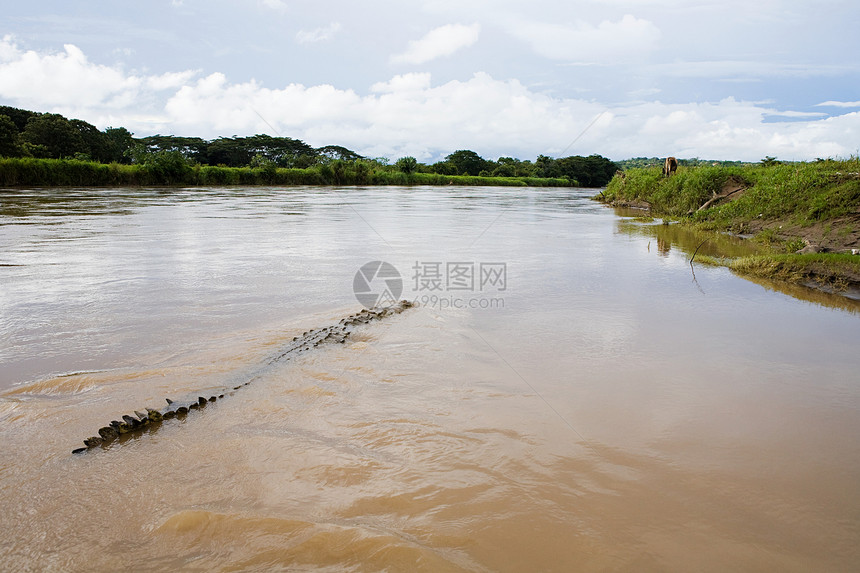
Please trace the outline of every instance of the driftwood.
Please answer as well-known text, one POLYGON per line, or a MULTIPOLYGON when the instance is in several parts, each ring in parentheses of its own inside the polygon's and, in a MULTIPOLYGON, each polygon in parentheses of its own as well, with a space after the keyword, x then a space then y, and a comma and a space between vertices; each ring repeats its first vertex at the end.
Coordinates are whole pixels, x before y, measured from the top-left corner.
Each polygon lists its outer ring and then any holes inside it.
POLYGON ((708 208, 715 203, 724 199, 726 199, 736 194, 741 192, 746 191, 747 188, 743 186, 740 186, 728 192, 723 192, 719 194, 716 194, 697 209, 697 211, 701 211, 708 208))
POLYGON ((710 239, 706 239, 700 243, 695 250, 689 262, 692 269, 692 264, 695 257, 698 252, 698 250, 710 239))

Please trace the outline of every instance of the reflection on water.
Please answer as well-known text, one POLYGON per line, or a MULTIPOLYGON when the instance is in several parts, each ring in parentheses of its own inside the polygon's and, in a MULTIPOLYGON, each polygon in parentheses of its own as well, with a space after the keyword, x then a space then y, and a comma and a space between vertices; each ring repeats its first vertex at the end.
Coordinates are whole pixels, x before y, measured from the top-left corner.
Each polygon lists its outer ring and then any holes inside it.
MULTIPOLYGON (((661 221, 642 216, 642 212, 629 209, 614 209, 620 217, 617 222, 617 229, 619 233, 650 238, 646 247, 649 252, 655 247, 657 256, 669 257, 673 248, 679 251, 689 260, 693 258, 693 254, 710 256, 716 258, 732 258, 755 255, 761 252, 757 245, 745 239, 725 234, 701 231, 674 224, 665 224, 661 221)), ((860 313, 860 301, 856 296, 846 297, 832 294, 812 287, 752 276, 742 277, 773 291, 780 292, 801 300, 854 313, 860 313)), ((691 269, 692 276, 695 277, 695 269, 691 269)))
POLYGON ((860 313, 860 300, 858 300, 856 291, 850 293, 850 297, 832 293, 824 291, 818 288, 760 277, 750 276, 745 276, 746 279, 772 291, 786 294, 796 299, 857 314, 860 313))
POLYGON ((701 255, 706 255, 719 258, 731 258, 754 255, 760 252, 757 246, 753 243, 744 239, 726 234, 720 234, 693 229, 674 224, 663 224, 661 220, 643 219, 639 217, 620 218, 617 223, 618 232, 653 238, 655 251, 662 256, 668 256, 673 247, 690 256, 695 252, 701 255))
MULTIPOLYGON (((739 278, 724 268, 697 266, 695 284, 687 260, 702 240, 677 227, 625 220, 576 189, 390 188, 209 190, 55 190, 0 192, 0 264, 0 299, 0 432, 1 570, 113 571, 138 563, 150 570, 392 570, 461 571, 586 570, 851 570, 858 561, 860 486, 860 389, 857 382, 858 316, 833 307, 827 294, 813 304, 739 278), (403 274, 405 299, 422 296, 411 277, 415 262, 506 263, 508 288, 502 292, 440 292, 465 299, 503 298, 503 307, 421 307, 357 332, 348 343, 323 346, 290 363, 260 367, 294 337, 359 309, 351 285, 360 265, 386 259, 403 274), (117 447, 73 457, 68 452, 107 419, 200 389, 242 382, 256 376, 247 390, 117 447)), ((715 256, 741 252, 746 244, 727 237, 698 251, 715 256)))

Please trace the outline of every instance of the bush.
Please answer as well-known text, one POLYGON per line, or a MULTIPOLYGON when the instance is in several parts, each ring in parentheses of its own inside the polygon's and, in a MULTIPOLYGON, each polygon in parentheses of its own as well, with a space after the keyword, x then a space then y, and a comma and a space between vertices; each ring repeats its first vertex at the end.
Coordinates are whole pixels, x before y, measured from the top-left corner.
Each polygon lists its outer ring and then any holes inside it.
POLYGON ((414 157, 409 156, 398 159, 395 164, 395 168, 402 173, 409 174, 413 173, 417 170, 418 164, 417 160, 414 157))
POLYGON ((156 152, 130 165, 117 163, 105 164, 90 161, 26 158, 0 158, 0 186, 115 186, 190 185, 213 186, 250 185, 394 185, 446 185, 451 184, 485 186, 566 186, 569 182, 565 179, 549 179, 518 177, 493 177, 461 176, 416 172, 407 174, 368 160, 346 161, 338 160, 303 169, 273 167, 267 164, 257 168, 191 165, 179 152, 156 152))

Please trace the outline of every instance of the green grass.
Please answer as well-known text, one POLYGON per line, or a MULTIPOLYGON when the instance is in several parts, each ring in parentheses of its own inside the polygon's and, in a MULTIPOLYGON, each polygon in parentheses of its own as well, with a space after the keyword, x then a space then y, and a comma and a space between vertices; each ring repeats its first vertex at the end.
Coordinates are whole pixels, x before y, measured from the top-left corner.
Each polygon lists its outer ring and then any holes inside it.
POLYGON ((0 187, 110 186, 200 186, 261 185, 294 186, 299 185, 403 185, 536 186, 569 186, 569 180, 556 178, 452 176, 428 173, 406 173, 365 161, 336 161, 303 169, 290 169, 270 167, 233 167, 190 165, 184 163, 122 164, 106 164, 84 161, 25 158, 0 158, 0 187))
POLYGON ((727 228, 756 219, 786 221, 803 227, 856 212, 860 204, 860 159, 853 157, 847 160, 831 160, 807 163, 792 163, 767 166, 755 165, 680 168, 673 177, 663 178, 659 168, 633 169, 613 178, 599 199, 608 201, 645 201, 649 203, 654 214, 676 217, 688 217, 693 221, 709 225, 713 228, 727 228), (697 213, 698 208, 720 191, 729 180, 748 187, 746 193, 738 199, 715 205, 697 213))
POLYGON ((822 284, 826 284, 839 290, 843 289, 851 283, 860 283, 860 256, 848 254, 830 253, 819 253, 817 254, 802 254, 760 255, 735 259, 728 264, 729 268, 739 273, 778 279, 798 283, 813 281, 822 284))
POLYGON ((674 217, 685 216, 711 198, 714 192, 719 192, 725 182, 732 177, 743 178, 745 169, 741 167, 714 167, 680 168, 673 177, 663 178, 660 168, 649 168, 637 169, 626 172, 623 177, 616 175, 602 194, 609 201, 621 200, 626 201, 644 201, 649 203, 654 214, 674 217))
POLYGON ((813 226, 825 237, 847 237, 856 228, 847 216, 855 217, 860 211, 860 159, 853 157, 847 160, 830 160, 808 163, 682 167, 671 178, 664 178, 659 168, 633 169, 615 177, 596 199, 606 202, 650 204, 651 215, 679 219, 683 225, 702 231, 741 232, 758 231, 752 240, 771 254, 734 258, 697 256, 694 261, 705 264, 725 265, 740 274, 771 278, 806 284, 819 284, 838 290, 860 283, 860 256, 840 253, 794 254, 806 245, 803 236, 814 237, 816 232, 804 230, 813 226), (728 184, 747 188, 742 195, 699 211, 701 207, 728 184))
POLYGON ((728 259, 716 257, 705 255, 696 254, 694 259, 695 263, 700 264, 711 266, 728 266, 732 259, 728 259))

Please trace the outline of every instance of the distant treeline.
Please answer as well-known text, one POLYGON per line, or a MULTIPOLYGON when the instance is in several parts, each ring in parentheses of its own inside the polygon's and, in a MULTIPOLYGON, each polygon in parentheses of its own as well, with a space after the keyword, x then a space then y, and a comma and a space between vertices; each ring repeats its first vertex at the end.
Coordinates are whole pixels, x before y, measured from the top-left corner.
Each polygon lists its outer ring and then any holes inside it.
POLYGON ((0 185, 61 185, 164 184, 427 184, 431 181, 451 181, 454 176, 482 177, 481 184, 499 184, 504 179, 535 182, 544 179, 576 186, 603 187, 611 180, 619 165, 600 155, 566 157, 557 159, 541 155, 534 161, 503 157, 495 161, 485 159, 472 150, 457 150, 435 164, 421 164, 413 157, 404 157, 391 164, 384 158, 366 158, 342 146, 333 145, 315 148, 298 139, 260 135, 213 139, 160 135, 136 138, 124 127, 101 130, 83 120, 65 118, 60 114, 41 113, 0 105, 0 157, 32 161, 3 161, 0 167, 0 185), (33 160, 64 160, 59 163, 33 160))
POLYGON ((370 161, 360 160, 352 162, 337 160, 304 168, 278 168, 271 164, 261 167, 237 167, 192 165, 171 155, 158 157, 155 161, 139 164, 102 163, 72 159, 0 158, 0 187, 109 186, 205 186, 260 185, 290 186, 295 185, 444 185, 562 187, 571 185, 570 179, 564 178, 496 177, 413 172, 407 173, 370 161))
MULTIPOLYGON (((665 161, 664 157, 638 157, 614 162, 623 170, 656 167, 662 167, 665 161)), ((746 165, 746 163, 738 161, 711 160, 695 158, 677 158, 679 165, 686 167, 716 166, 725 167, 746 165)))

